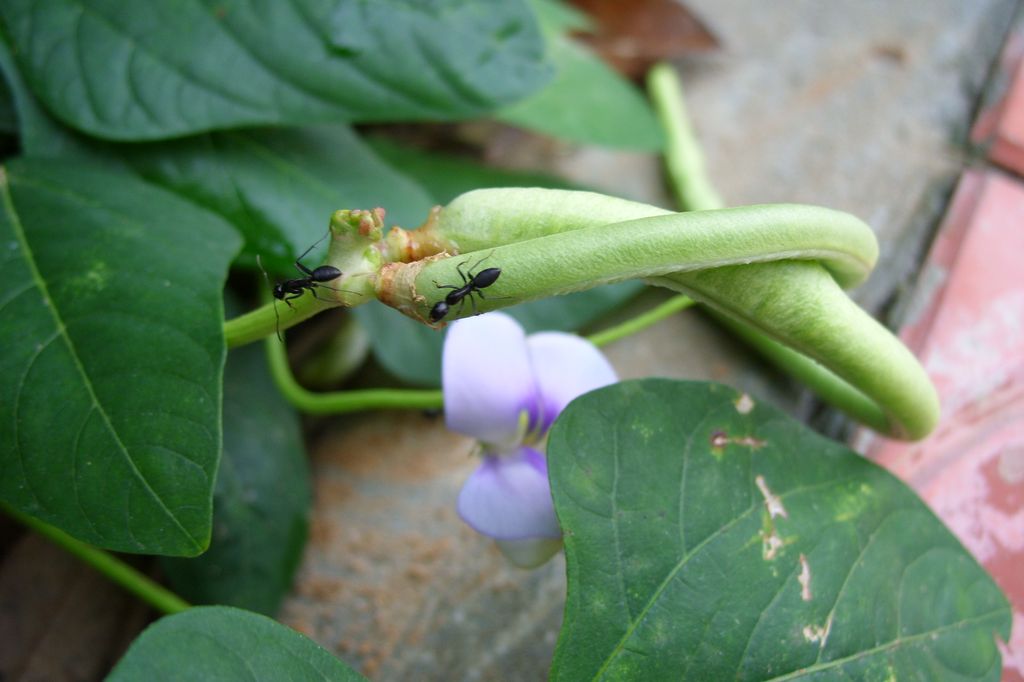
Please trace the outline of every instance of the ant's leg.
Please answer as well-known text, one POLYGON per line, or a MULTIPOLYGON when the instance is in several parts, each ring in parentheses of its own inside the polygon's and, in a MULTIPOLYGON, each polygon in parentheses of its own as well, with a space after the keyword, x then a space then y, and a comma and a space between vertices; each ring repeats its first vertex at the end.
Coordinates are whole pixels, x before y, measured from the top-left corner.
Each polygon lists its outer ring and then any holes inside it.
POLYGON ((280 342, 283 344, 283 338, 281 334, 280 327, 280 321, 278 311, 276 304, 277 300, 272 298, 272 304, 274 309, 275 315, 275 324, 276 334, 280 342))
POLYGON ((307 276, 312 276, 313 272, 303 265, 302 265, 300 261, 309 254, 312 250, 326 239, 331 232, 329 227, 324 236, 304 251, 295 261, 295 265, 301 272, 307 276))
MULTIPOLYGON (((333 291, 349 293, 359 295, 365 295, 360 292, 357 292, 350 290, 338 288, 328 286, 327 284, 321 283, 315 283, 317 287, 321 287, 326 288, 333 291)), ((325 300, 324 298, 319 300, 325 300)))
POLYGON ((474 276, 472 272, 476 269, 493 255, 493 249, 492 252, 478 261, 471 267, 468 269, 469 277, 467 282, 472 280, 474 276))
MULTIPOLYGON (((469 282, 470 280, 465 273, 461 269, 465 262, 457 264, 456 268, 458 273, 462 279, 463 283, 463 286, 469 282)), ((459 288, 458 286, 453 288, 459 288)))
POLYGON ((299 298, 303 295, 304 291, 300 291, 298 292, 292 292, 292 295, 283 297, 282 299, 290 308, 294 309, 290 301, 299 298))
MULTIPOLYGON (((275 329, 279 342, 283 343, 283 338, 280 331, 280 323, 278 310, 276 306, 277 300, 276 298, 272 298, 271 302, 275 313, 275 329)), ((270 282, 268 274, 262 264, 260 254, 256 254, 256 258, 257 264, 263 275, 269 289, 273 292, 273 287, 270 282)))
MULTIPOLYGON (((323 287, 335 291, 349 293, 353 294, 360 295, 360 292, 356 292, 348 290, 340 289, 329 287, 323 284, 316 284, 316 288, 323 287)), ((337 304, 338 302, 334 300, 326 299, 319 297, 316 292, 315 288, 310 287, 310 292, 312 293, 313 297, 320 301, 329 303, 333 303, 337 304)))
POLYGON ((432 280, 435 285, 437 288, 450 289, 456 289, 460 288, 459 286, 451 285, 441 285, 436 282, 436 280, 432 280))

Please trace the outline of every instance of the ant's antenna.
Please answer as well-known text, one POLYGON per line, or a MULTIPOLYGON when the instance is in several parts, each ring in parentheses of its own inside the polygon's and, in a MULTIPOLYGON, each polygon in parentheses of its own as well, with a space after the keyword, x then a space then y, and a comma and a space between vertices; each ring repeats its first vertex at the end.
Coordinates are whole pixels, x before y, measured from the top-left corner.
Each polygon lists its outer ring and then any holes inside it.
POLYGON ((295 260, 300 261, 305 257, 315 248, 325 240, 332 233, 329 226, 327 232, 318 240, 308 248, 307 248, 305 252, 295 260))
MULTIPOLYGON (((280 342, 283 343, 283 339, 280 332, 279 315, 276 305, 276 297, 272 298, 272 304, 274 309, 276 325, 275 323, 276 334, 280 342)), ((273 287, 269 279, 269 277, 266 271, 262 265, 261 259, 259 254, 257 253, 256 258, 258 266, 262 273, 272 293, 273 293, 273 287)))

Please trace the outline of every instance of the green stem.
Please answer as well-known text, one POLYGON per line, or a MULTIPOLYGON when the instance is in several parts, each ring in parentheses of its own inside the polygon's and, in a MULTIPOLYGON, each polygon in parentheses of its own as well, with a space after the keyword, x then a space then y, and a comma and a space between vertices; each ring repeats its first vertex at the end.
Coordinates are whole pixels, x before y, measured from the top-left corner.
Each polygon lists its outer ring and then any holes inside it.
POLYGON ((154 608, 167 615, 190 609, 190 604, 121 560, 104 551, 75 539, 58 529, 40 520, 0 503, 0 507, 8 514, 80 559, 128 591, 140 598, 154 608))
POLYGON ((292 301, 287 305, 274 300, 269 301, 259 308, 226 321, 223 328, 226 344, 229 349, 250 343, 283 331, 337 304, 325 302, 307 294, 292 301))
POLYGON ((297 382, 290 369, 285 348, 276 338, 270 337, 265 341, 268 364, 275 383, 286 399, 299 410, 312 414, 336 414, 375 409, 440 409, 443 405, 443 396, 441 390, 387 389, 371 389, 322 393, 308 391, 297 382))
POLYGON ((661 63, 654 66, 648 74, 647 83, 650 96, 666 137, 664 160, 669 181, 681 210, 688 211, 722 208, 725 204, 714 189, 706 173, 703 156, 686 111, 680 83, 675 71, 669 64, 661 63))
POLYGON ((689 307, 696 302, 684 295, 677 295, 648 311, 638 315, 618 325, 591 335, 586 338, 596 346, 600 347, 621 339, 644 329, 676 313, 689 307))
MULTIPOLYGON (((296 408, 310 414, 336 414, 375 409, 441 409, 443 405, 443 394, 440 390, 374 389, 320 393, 309 391, 299 384, 291 371, 284 345, 275 338, 269 337, 266 342, 267 359, 273 380, 286 399, 296 408)), ((625 322, 587 337, 594 345, 603 346, 646 328, 690 306, 695 302, 680 294, 654 308, 625 322)))

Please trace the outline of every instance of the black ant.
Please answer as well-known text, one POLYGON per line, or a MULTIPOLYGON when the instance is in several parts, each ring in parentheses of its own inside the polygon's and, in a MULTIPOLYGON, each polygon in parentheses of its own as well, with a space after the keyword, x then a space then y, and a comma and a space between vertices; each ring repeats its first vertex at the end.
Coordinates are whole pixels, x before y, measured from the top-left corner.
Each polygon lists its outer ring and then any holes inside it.
POLYGON ((429 315, 430 322, 437 323, 447 315, 451 307, 458 303, 464 306, 464 299, 468 297, 476 314, 475 294, 485 299, 481 290, 492 285, 497 280, 501 273, 501 268, 487 268, 474 275, 473 270, 491 256, 488 255, 469 268, 468 273, 463 273, 462 268, 466 261, 458 264, 456 268, 463 281, 462 286, 435 284, 439 288, 453 289, 446 296, 444 300, 437 302, 432 308, 429 315))
MULTIPOLYGON (((295 266, 305 277, 285 280, 272 285, 272 294, 275 300, 274 307, 278 338, 283 341, 280 333, 279 320, 276 305, 276 300, 284 301, 290 308, 294 308, 290 301, 300 297, 308 290, 319 300, 323 300, 318 297, 315 290, 321 286, 336 291, 345 291, 349 293, 357 293, 326 286, 326 283, 340 278, 343 274, 341 270, 331 265, 322 265, 311 270, 300 262, 305 257, 331 234, 329 229, 326 234, 299 256, 294 262, 295 266)), ((260 261, 259 255, 257 255, 257 262, 269 285, 269 278, 260 261)))

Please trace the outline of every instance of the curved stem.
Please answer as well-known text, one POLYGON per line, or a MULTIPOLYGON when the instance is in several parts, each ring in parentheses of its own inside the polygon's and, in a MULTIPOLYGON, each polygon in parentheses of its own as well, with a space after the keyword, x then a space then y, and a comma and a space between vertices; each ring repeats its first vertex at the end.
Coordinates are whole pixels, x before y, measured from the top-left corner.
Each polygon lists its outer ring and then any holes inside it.
POLYGON ((265 341, 268 364, 275 384, 289 402, 298 409, 311 414, 336 414, 373 409, 440 409, 444 404, 441 390, 389 389, 371 389, 320 393, 308 391, 297 382, 290 369, 284 345, 271 336, 265 341))
POLYGON ((676 295, 659 305, 620 324, 585 337, 594 345, 600 347, 621 339, 638 332, 680 311, 692 306, 695 302, 685 295, 676 295))
POLYGON ((250 343, 269 336, 273 336, 331 307, 338 305, 317 299, 312 294, 308 293, 290 302, 290 306, 273 299, 256 309, 226 321, 223 328, 226 344, 229 349, 250 343))
POLYGON ((5 512, 27 526, 85 562, 99 572, 161 612, 168 615, 189 609, 191 605, 172 592, 141 573, 133 567, 104 551, 75 539, 60 530, 33 517, 22 513, 4 504, 0 503, 5 512))
POLYGON ((701 151, 686 111, 680 83, 672 66, 660 62, 652 68, 647 77, 647 84, 652 104, 659 118, 666 137, 665 157, 664 161, 669 182, 682 211, 717 209, 725 205, 707 176, 701 151))

